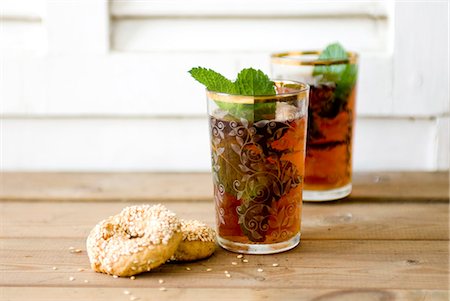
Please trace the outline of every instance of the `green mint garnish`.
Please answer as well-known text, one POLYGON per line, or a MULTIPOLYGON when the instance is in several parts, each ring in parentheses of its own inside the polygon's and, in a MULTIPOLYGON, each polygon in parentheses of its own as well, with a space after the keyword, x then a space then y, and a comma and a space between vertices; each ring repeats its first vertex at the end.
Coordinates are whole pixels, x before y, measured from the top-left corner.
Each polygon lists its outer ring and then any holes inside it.
POLYGON ((238 75, 237 80, 233 83, 236 87, 239 94, 249 96, 259 96, 276 95, 274 84, 269 78, 269 77, 260 70, 256 70, 252 68, 243 69, 238 75))
POLYGON ((239 73, 235 82, 233 82, 222 75, 210 69, 199 67, 191 69, 189 72, 196 80, 205 85, 208 90, 216 92, 249 96, 260 96, 275 95, 276 93, 273 82, 269 78, 269 77, 260 70, 258 70, 251 68, 244 69, 239 73))
MULTIPOLYGON (((334 82, 336 86, 334 94, 334 102, 337 102, 338 106, 333 106, 337 108, 336 113, 346 105, 349 96, 356 82, 357 76, 357 68, 356 64, 344 63, 342 64, 335 64, 324 66, 315 66, 313 72, 313 76, 322 76, 318 81, 323 83, 334 82)), ((344 60, 349 58, 348 54, 342 46, 338 43, 334 43, 327 46, 321 53, 318 58, 321 60, 344 60)))
POLYGON ((208 90, 213 91, 231 94, 237 94, 237 90, 233 82, 222 75, 210 69, 199 67, 196 68, 192 68, 189 72, 195 79, 204 85, 208 90))
MULTIPOLYGON (((241 70, 238 75, 236 81, 233 82, 222 75, 210 69, 200 67, 196 67, 189 71, 192 77, 204 85, 210 91, 247 96, 264 96, 277 95, 274 84, 267 75, 260 70, 249 68, 241 70)), ((221 102, 216 100, 218 107, 226 111, 232 116, 238 119, 244 118, 249 121, 253 121, 268 118, 275 113, 276 103, 258 104, 238 104, 221 102)))

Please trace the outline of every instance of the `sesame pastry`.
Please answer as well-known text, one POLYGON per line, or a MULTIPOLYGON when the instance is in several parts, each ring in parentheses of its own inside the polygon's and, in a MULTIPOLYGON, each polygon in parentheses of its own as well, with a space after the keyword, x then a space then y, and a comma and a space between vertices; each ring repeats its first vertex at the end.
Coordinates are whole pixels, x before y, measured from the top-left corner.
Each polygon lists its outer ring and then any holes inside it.
POLYGON ((206 224, 196 220, 181 220, 181 229, 183 238, 171 260, 178 261, 192 261, 206 258, 212 255, 216 248, 216 235, 214 230, 206 224))
POLYGON ((87 239, 87 252, 90 260, 91 266, 94 271, 117 276, 130 276, 149 271, 159 266, 167 261, 175 252, 183 237, 181 233, 181 223, 174 213, 165 208, 162 204, 152 206, 148 205, 132 206, 124 208, 118 215, 112 216, 102 221, 93 228, 87 239))

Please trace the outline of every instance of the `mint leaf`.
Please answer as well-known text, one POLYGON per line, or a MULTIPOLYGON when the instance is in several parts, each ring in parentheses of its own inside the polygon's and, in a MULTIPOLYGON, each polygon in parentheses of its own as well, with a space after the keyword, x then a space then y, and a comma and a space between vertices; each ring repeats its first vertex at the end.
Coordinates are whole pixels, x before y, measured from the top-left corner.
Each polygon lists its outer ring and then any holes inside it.
MULTIPOLYGON (((244 69, 239 73, 235 82, 231 81, 222 75, 210 69, 199 67, 191 69, 189 72, 196 80, 205 85, 207 89, 211 91, 232 94, 247 96, 264 96, 277 95, 274 84, 267 75, 260 70, 249 68, 244 69)), ((241 104, 227 103, 215 100, 218 107, 227 112, 235 118, 239 119, 243 118, 251 122, 257 120, 273 118, 276 107, 276 103, 246 104, 241 104)))
POLYGON ((327 46, 321 53, 318 58, 324 60, 329 59, 347 59, 348 57, 347 53, 341 44, 336 42, 327 46))
POLYGON ((237 79, 234 84, 238 91, 239 95, 254 96, 260 96, 275 95, 276 93, 273 82, 269 78, 269 77, 260 70, 256 70, 252 68, 243 69, 238 75, 237 79))
POLYGON ((225 93, 230 94, 236 94, 236 90, 235 86, 232 81, 231 81, 222 75, 210 69, 199 67, 195 67, 197 68, 192 68, 189 72, 192 76, 195 79, 204 85, 205 85, 208 90, 212 91, 225 93))
MULTIPOLYGON (((313 76, 323 75, 323 80, 328 81, 336 82, 340 79, 346 68, 347 64, 332 64, 334 65, 322 66, 315 66, 313 72, 313 76)), ((338 43, 334 43, 327 46, 324 51, 322 51, 318 58, 320 60, 337 60, 342 59, 344 60, 349 58, 344 48, 338 43)))

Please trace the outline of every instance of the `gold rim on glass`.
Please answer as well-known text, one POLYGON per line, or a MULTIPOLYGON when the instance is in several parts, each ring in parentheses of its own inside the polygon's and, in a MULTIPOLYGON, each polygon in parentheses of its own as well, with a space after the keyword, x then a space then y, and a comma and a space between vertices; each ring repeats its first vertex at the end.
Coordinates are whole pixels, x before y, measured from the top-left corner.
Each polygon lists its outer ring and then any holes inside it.
POLYGON ((295 65, 318 66, 322 66, 340 64, 356 64, 358 57, 357 53, 353 52, 347 52, 349 57, 346 59, 333 59, 327 60, 313 59, 309 59, 311 60, 299 58, 299 57, 309 55, 320 55, 321 51, 291 51, 285 52, 275 53, 271 55, 271 63, 290 65, 295 65), (292 57, 296 55, 297 57, 292 57))
POLYGON ((208 98, 213 100, 227 103, 242 104, 268 103, 281 101, 284 102, 295 101, 303 99, 307 99, 307 94, 309 90, 309 85, 300 82, 285 80, 272 80, 277 88, 287 88, 294 89, 294 92, 283 93, 267 96, 249 96, 230 94, 206 90, 207 96, 208 98))

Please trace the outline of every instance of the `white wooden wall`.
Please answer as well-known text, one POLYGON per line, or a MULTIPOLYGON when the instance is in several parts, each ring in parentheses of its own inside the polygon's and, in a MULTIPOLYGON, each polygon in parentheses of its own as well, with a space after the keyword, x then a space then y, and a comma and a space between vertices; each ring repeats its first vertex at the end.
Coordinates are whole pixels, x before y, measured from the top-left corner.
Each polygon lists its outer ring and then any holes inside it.
POLYGON ((371 1, 213 0, 1 0, 1 73, 0 84, 1 116, 1 162, 3 170, 106 170, 207 171, 210 163, 206 106, 203 88, 186 73, 193 66, 209 66, 231 77, 243 67, 254 66, 269 72, 268 54, 282 50, 318 48, 337 40, 361 54, 355 145, 355 170, 428 170, 449 169, 449 114, 448 1, 371 1))

